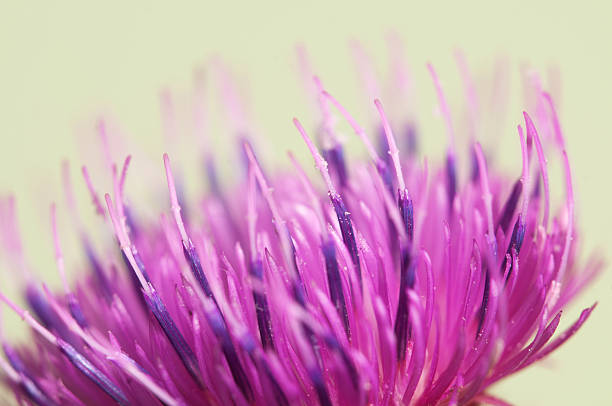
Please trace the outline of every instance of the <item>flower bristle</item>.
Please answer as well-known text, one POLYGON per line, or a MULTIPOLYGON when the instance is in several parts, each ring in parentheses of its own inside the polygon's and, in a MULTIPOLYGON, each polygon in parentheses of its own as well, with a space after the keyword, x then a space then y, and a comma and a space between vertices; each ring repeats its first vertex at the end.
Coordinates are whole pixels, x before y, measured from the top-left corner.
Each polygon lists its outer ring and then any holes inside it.
MULTIPOLYGON (((169 205, 154 204, 162 212, 159 223, 143 221, 126 201, 126 180, 132 157, 127 155, 119 171, 108 140, 110 130, 102 118, 97 123, 104 163, 112 180, 111 191, 100 198, 86 165, 80 170, 95 213, 108 225, 103 235, 114 236, 117 246, 101 253, 91 243, 91 234, 78 215, 67 162, 61 166, 66 204, 89 271, 73 286, 67 276, 56 216, 59 205, 51 204, 51 236, 63 293, 53 293, 32 274, 23 254, 13 198, 0 200, 1 242, 31 314, 6 296, 8 288, 1 288, 0 301, 20 317, 35 334, 34 345, 9 344, 0 319, 0 372, 19 402, 38 405, 311 405, 415 405, 506 404, 487 392, 493 384, 549 355, 580 329, 597 304, 585 309, 567 331, 556 333, 564 307, 596 276, 602 264, 594 260, 583 266, 577 261, 574 191, 564 136, 551 96, 537 87, 538 98, 533 117, 525 111, 516 134, 521 148, 521 174, 500 174, 477 138, 483 110, 463 53, 454 54, 464 85, 468 119, 468 159, 459 154, 460 128, 454 121, 434 65, 427 64, 446 130, 447 148, 442 160, 434 164, 418 155, 418 127, 413 117, 396 115, 397 105, 385 110, 374 70, 364 49, 354 42, 352 49, 362 80, 379 118, 373 140, 356 118, 314 76, 304 48, 299 48, 300 68, 320 115, 313 138, 297 118, 292 121, 314 161, 320 177, 311 179, 293 154, 288 154, 296 173, 267 174, 248 135, 248 122, 228 70, 218 59, 213 62, 222 90, 221 101, 237 132, 244 171, 235 170, 242 180, 230 190, 218 180, 215 156, 207 139, 200 141, 209 194, 195 205, 183 196, 179 169, 173 172, 169 154, 162 154, 169 205), (369 162, 349 162, 335 125, 338 118, 344 119, 365 148, 369 162), (547 158, 560 158, 565 178, 565 199, 556 213, 552 212, 547 158), (461 178, 461 162, 472 165, 467 180, 461 178)), ((179 130, 171 92, 164 90, 160 96, 162 123, 170 143, 179 130)), ((198 136, 206 138, 202 71, 197 71, 193 119, 198 136)), ((410 92, 409 76, 401 58, 394 54, 393 67, 399 91, 410 92)))

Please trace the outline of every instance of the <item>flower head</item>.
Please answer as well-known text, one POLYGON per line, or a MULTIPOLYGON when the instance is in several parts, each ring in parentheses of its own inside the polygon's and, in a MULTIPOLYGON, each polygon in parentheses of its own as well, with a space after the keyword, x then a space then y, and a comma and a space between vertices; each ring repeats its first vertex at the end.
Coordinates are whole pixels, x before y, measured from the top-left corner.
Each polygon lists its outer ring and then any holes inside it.
MULTIPOLYGON (((67 200, 90 270, 73 289, 67 279, 53 205, 51 213, 57 266, 63 281, 64 294, 52 292, 30 274, 22 255, 12 198, 2 201, 2 243, 23 275, 21 288, 30 310, 24 310, 0 292, 0 299, 32 328, 36 343, 16 348, 1 337, 4 351, 0 366, 16 397, 38 405, 142 405, 220 405, 317 404, 324 405, 406 404, 425 405, 499 401, 486 395, 487 387, 547 356, 580 329, 595 306, 585 309, 567 331, 555 335, 564 306, 591 280, 601 265, 595 261, 582 268, 576 261, 573 190, 570 167, 561 130, 550 95, 541 93, 537 124, 547 127, 547 141, 562 161, 567 195, 558 213, 551 213, 547 160, 535 122, 524 112, 524 126, 517 126, 523 168, 517 181, 493 170, 479 142, 470 142, 471 175, 464 182, 457 174, 462 158, 457 150, 451 114, 433 67, 429 66, 449 136, 449 147, 440 166, 418 158, 415 125, 401 117, 393 124, 379 99, 373 100, 380 119, 380 132, 372 138, 315 77, 313 88, 323 115, 316 144, 297 118, 292 120, 313 158, 321 179, 309 177, 291 153, 292 173, 266 174, 247 138, 241 143, 247 175, 231 193, 216 180, 213 155, 206 160, 212 192, 186 216, 167 153, 163 158, 170 204, 157 223, 139 222, 125 204, 124 187, 130 156, 119 172, 107 153, 113 180, 112 192, 99 197, 85 167, 82 172, 95 206, 118 244, 103 255, 90 243, 90 234, 78 219, 67 167, 64 172, 67 200), (336 111, 348 122, 369 153, 366 162, 348 164, 335 129, 336 111), (402 135, 407 148, 399 148, 393 129, 404 124, 402 135), (376 149, 373 138, 383 147, 376 149)), ((462 58, 459 63, 468 85, 468 105, 474 122, 477 105, 462 58)))

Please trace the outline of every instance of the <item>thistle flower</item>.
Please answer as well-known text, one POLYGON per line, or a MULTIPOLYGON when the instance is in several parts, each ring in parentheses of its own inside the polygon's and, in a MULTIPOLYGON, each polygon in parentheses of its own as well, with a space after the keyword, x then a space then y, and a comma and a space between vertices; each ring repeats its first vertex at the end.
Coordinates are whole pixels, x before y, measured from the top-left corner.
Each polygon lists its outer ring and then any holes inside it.
MULTIPOLYGON (((13 199, 2 201, 2 242, 23 276, 21 289, 30 310, 24 310, 0 292, 1 300, 33 329, 34 343, 15 347, 1 337, 5 357, 0 357, 4 380, 21 403, 41 405, 232 405, 362 405, 411 404, 415 405, 505 403, 485 393, 492 384, 544 358, 570 338, 588 318, 595 305, 584 310, 568 330, 555 335, 564 306, 594 277, 601 265, 595 261, 583 266, 576 262, 574 207, 571 173, 563 136, 550 96, 542 92, 537 122, 548 129, 550 144, 559 149, 565 177, 566 198, 558 213, 552 214, 546 155, 534 121, 524 112, 524 127, 517 126, 523 165, 518 181, 492 170, 479 143, 473 142, 467 161, 457 153, 451 116, 434 69, 429 66, 449 135, 449 146, 442 165, 421 162, 416 151, 416 130, 410 121, 405 128, 407 148, 401 152, 381 100, 373 101, 380 118, 380 153, 357 121, 315 78, 313 87, 322 113, 318 147, 298 120, 293 121, 310 152, 321 179, 309 178, 293 155, 289 155, 295 171, 289 174, 265 174, 248 139, 242 143, 247 176, 231 193, 216 181, 212 156, 206 161, 212 191, 195 209, 205 224, 186 220, 168 156, 163 156, 170 206, 162 211, 159 223, 139 223, 125 204, 124 187, 130 156, 120 172, 112 163, 113 190, 100 199, 84 166, 83 175, 97 211, 105 220, 119 247, 102 254, 96 250, 78 216, 66 166, 64 172, 67 201, 91 271, 72 288, 66 276, 53 205, 51 212, 57 266, 63 281, 64 293, 53 293, 32 276, 22 256, 13 199), (369 153, 368 161, 348 165, 333 125, 336 111, 346 119, 369 153), (460 181, 457 167, 461 161, 473 164, 470 178, 460 181)), ((475 109, 473 90, 467 104, 475 109)))

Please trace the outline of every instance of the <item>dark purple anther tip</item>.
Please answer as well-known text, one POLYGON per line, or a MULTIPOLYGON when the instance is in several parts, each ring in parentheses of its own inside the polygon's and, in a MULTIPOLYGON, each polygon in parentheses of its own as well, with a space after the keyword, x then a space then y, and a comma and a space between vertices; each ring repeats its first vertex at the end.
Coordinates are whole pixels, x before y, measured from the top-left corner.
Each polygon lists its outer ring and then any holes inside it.
POLYGON ((124 205, 124 211, 125 215, 126 225, 131 234, 135 237, 133 238, 138 238, 140 229, 139 228, 137 224, 136 220, 132 213, 130 208, 129 207, 124 205))
POLYGON ((181 360, 183 364, 196 383, 201 387, 203 386, 201 374, 196 357, 192 350, 189 346, 184 337, 172 319, 163 302, 155 290, 144 295, 148 307, 157 320, 160 326, 181 360))
MULTIPOLYGON (((146 306, 145 301, 142 295, 142 288, 139 280, 135 272, 130 271, 133 268, 123 250, 121 250, 121 256, 124 263, 128 270, 128 274, 130 275, 131 284, 134 292, 139 299, 140 303, 146 306)), ((145 279, 150 284, 150 279, 144 265, 143 261, 138 252, 134 249, 132 249, 132 253, 137 266, 145 279)))
POLYGON ((359 390, 359 374, 353 362, 345 348, 341 345, 335 337, 331 335, 325 335, 324 338, 325 342, 331 349, 339 354, 350 378, 352 384, 355 390, 359 390))
POLYGON ((294 298, 298 304, 302 307, 306 307, 306 303, 304 287, 301 281, 297 280, 292 283, 292 290, 294 298))
POLYGON ((332 195, 330 196, 340 227, 343 240, 350 254, 358 279, 360 285, 360 289, 362 289, 361 269, 355 235, 354 232, 350 215, 343 201, 339 195, 332 195))
POLYGON ((532 198, 536 199, 536 200, 540 197, 541 191, 541 179, 540 177, 536 177, 536 178, 532 193, 532 198))
POLYGON ((457 182, 456 167, 454 156, 448 153, 446 160, 446 170, 447 186, 447 190, 449 205, 449 210, 452 210, 452 206, 456 195, 457 182))
POLYGON ((328 283, 329 287, 331 300, 343 323, 346 335, 350 340, 351 334, 348 313, 342 287, 342 283, 337 262, 335 245, 330 238, 322 243, 322 251, 324 256, 328 283))
POLYGON ((406 234, 410 242, 412 242, 414 233, 414 219, 413 204, 410 198, 406 189, 398 191, 398 205, 400 213, 406 234))
POLYGON ((333 406, 327 388, 326 388, 323 376, 320 370, 316 368, 311 368, 308 372, 310 378, 312 382, 320 404, 322 406, 333 406))
MULTIPOLYGON (((523 243, 526 227, 522 217, 519 215, 515 224, 508 248, 507 249, 501 264, 500 271, 503 275, 508 265, 508 255, 511 259, 519 253, 523 243)), ((483 261, 483 266, 485 274, 485 282, 482 302, 479 311, 479 322, 477 330, 477 336, 481 333, 488 306, 490 291, 490 276, 488 267, 483 261)), ((512 273, 514 264, 511 261, 507 277, 504 283, 507 283, 512 273)))
POLYGON ((20 385, 23 390, 37 405, 44 406, 51 405, 53 406, 58 405, 41 390, 32 379, 19 355, 15 350, 15 349, 6 343, 3 343, 2 347, 5 355, 9 363, 12 367, 21 377, 20 385))
POLYGON ((472 147, 470 151, 471 161, 471 173, 470 178, 472 183, 477 183, 480 178, 480 169, 478 163, 478 159, 475 151, 472 147))
POLYGON ((253 392, 247 376, 240 362, 240 360, 234 347, 231 343, 229 336, 222 343, 222 350, 227 361, 233 378, 241 392, 249 403, 253 401, 253 392))
POLYGON ((418 144, 418 131, 416 127, 413 123, 407 123, 404 128, 405 137, 407 146, 407 152, 410 157, 414 157, 418 152, 419 145, 418 144))
POLYGON ((393 181, 392 174, 387 164, 383 160, 378 160, 375 164, 378 173, 382 180, 385 187, 393 197, 393 181))
POLYGON ((21 359, 19 355, 12 346, 8 345, 7 343, 3 343, 2 347, 5 355, 10 364, 18 373, 22 374, 27 375, 25 365, 21 359))
POLYGON ((524 220, 520 214, 515 225, 515 229, 513 232, 512 240, 515 244, 514 248, 519 252, 522 246, 522 245, 526 231, 526 224, 524 220))
POLYGON ((250 266, 249 271, 251 275, 252 276, 261 281, 263 278, 263 264, 261 260, 259 259, 255 259, 251 262, 250 266))
POLYGON ((396 338, 397 359, 400 361, 405 360, 407 344, 409 336, 409 313, 408 290, 414 288, 416 273, 415 265, 412 260, 409 247, 405 246, 401 248, 401 263, 400 286, 398 306, 394 326, 394 331, 396 338))
POLYGON ((255 351, 257 347, 256 342, 256 341, 251 334, 243 334, 238 340, 240 346, 245 352, 251 356, 254 356, 255 351))
POLYGON ((23 390, 30 399, 38 406, 58 406, 58 404, 45 394, 40 387, 37 386, 35 382, 28 377, 21 374, 21 380, 20 385, 23 390))
POLYGON ((277 405, 282 406, 289 406, 290 404, 288 399, 286 395, 274 376, 268 363, 265 359, 262 359, 261 364, 273 392, 275 401, 276 401, 277 405))
POLYGON ((213 195, 219 196, 221 191, 218 178, 216 167, 213 156, 207 156, 204 162, 206 177, 208 179, 209 189, 213 195))
POLYGON ((188 241, 183 241, 183 252, 186 259, 189 264, 193 274, 206 296, 213 299, 216 305, 216 301, 213 296, 213 293, 208 282, 206 275, 205 275, 197 252, 193 244, 190 240, 188 241))
POLYGON ((484 324, 484 320, 488 309, 488 305, 490 293, 490 278, 489 269, 487 265, 483 262, 483 266, 485 277, 485 281, 483 294, 483 298, 479 309, 478 316, 478 325, 476 333, 477 338, 480 334, 484 324))
POLYGON ((509 196, 501 212, 498 222, 497 226, 502 229, 505 234, 507 231, 513 216, 520 196, 522 191, 523 186, 523 182, 519 178, 515 183, 509 196))
MULTIPOLYGON (((268 349, 269 348, 274 349, 273 333, 271 321, 271 317, 268 304, 267 299, 264 293, 253 290, 253 296, 257 317, 258 327, 263 348, 268 349)), ((250 270, 250 274, 259 281, 263 281, 263 264, 261 260, 257 259, 251 262, 250 270)))
POLYGON ((218 308, 219 307, 215 307, 211 310, 206 312, 207 320, 210 326, 218 340, 228 365, 233 378, 236 384, 249 403, 253 400, 253 392, 247 376, 243 368, 231 338, 224 319, 218 308))
POLYGON ((60 350, 81 373, 82 373, 113 399, 118 404, 122 406, 130 405, 130 403, 123 391, 118 387, 101 371, 84 356, 68 343, 60 339, 58 341, 58 346, 60 350))
MULTIPOLYGON (((505 270, 507 265, 507 260, 508 256, 513 257, 513 255, 518 255, 520 252, 524 238, 526 230, 526 226, 523 220, 521 215, 519 215, 515 223, 510 241, 505 255, 502 263, 501 270, 502 274, 505 270)), ((507 282, 510 277, 512 273, 514 264, 512 262, 509 269, 508 274, 505 282, 507 282)))
POLYGON ((68 296, 68 305, 70 312, 74 319, 81 328, 87 328, 88 324, 87 320, 77 299, 75 295, 71 293, 68 296))
POLYGON ((112 299, 112 291, 110 283, 106 274, 91 244, 87 238, 83 236, 82 241, 83 248, 88 261, 99 283, 103 294, 105 298, 109 301, 112 299))
POLYGON ((331 148, 323 150, 323 155, 324 159, 328 162, 331 170, 336 176, 341 187, 345 187, 347 185, 348 177, 346 165, 343 148, 341 144, 337 144, 331 148))
MULTIPOLYGON (((146 268, 142 259, 142 258, 137 250, 133 247, 132 248, 132 254, 135 261, 138 267, 146 281, 150 283, 150 279, 147 272, 146 273, 146 268)), ((127 257, 125 259, 127 262, 127 257)), ((129 264, 129 260, 127 263, 129 264)))
POLYGON ((249 355, 255 364, 262 370, 263 374, 266 378, 272 392, 277 405, 282 406, 289 406, 289 401, 282 388, 275 377, 269 364, 265 357, 259 356, 255 351, 257 347, 254 339, 251 334, 244 334, 239 341, 241 346, 249 355))
POLYGON ((43 292, 37 287, 33 285, 28 285, 25 294, 27 303, 40 321, 45 327, 51 331, 55 331, 60 337, 67 337, 68 331, 67 327, 54 311, 48 302, 43 292))

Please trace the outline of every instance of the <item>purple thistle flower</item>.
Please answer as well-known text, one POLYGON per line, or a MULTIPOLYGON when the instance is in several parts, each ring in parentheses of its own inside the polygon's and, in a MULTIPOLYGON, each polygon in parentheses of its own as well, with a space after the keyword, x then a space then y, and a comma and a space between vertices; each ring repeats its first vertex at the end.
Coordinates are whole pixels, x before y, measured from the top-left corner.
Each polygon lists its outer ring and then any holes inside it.
MULTIPOLYGON (((65 293, 52 293, 32 276, 23 258, 12 198, 1 202, 2 243, 23 277, 22 291, 30 310, 24 310, 0 292, 0 299, 34 330, 35 344, 14 348, 0 333, 4 355, 0 360, 4 380, 20 402, 39 405, 201 405, 301 405, 472 404, 506 404, 485 393, 491 385, 547 356, 575 334, 596 306, 588 307, 566 331, 555 336, 563 308, 596 275, 602 265, 596 261, 583 266, 576 262, 574 207, 571 173, 562 132, 550 95, 541 93, 544 114, 538 113, 538 123, 550 129, 551 143, 559 149, 565 176, 566 198, 558 213, 552 214, 545 152, 534 121, 524 112, 525 128, 517 126, 522 155, 522 171, 518 181, 490 170, 480 143, 472 141, 470 180, 460 181, 453 123, 437 74, 429 65, 450 140, 443 164, 419 163, 415 123, 404 124, 407 148, 401 151, 381 101, 373 101, 381 120, 378 151, 363 128, 315 77, 314 86, 321 111, 320 150, 297 119, 292 120, 311 154, 325 186, 308 177, 291 153, 295 174, 265 175, 248 140, 240 145, 247 165, 246 178, 230 194, 217 182, 213 156, 206 156, 206 167, 212 191, 194 210, 200 210, 205 224, 186 220, 167 153, 163 155, 170 205, 158 224, 138 222, 125 205, 124 188, 130 156, 119 172, 106 150, 108 165, 112 169, 113 191, 100 200, 85 166, 82 171, 97 213, 105 219, 120 248, 98 253, 78 216, 66 165, 63 170, 67 200, 91 272, 72 289, 66 277, 53 204, 51 214, 56 260, 65 293), (349 164, 334 129, 333 109, 344 117, 367 150, 370 162, 349 164)), ((473 114, 476 104, 465 64, 458 59, 468 90, 468 103, 473 114)), ((170 96, 164 93, 164 107, 169 110, 170 96)))

